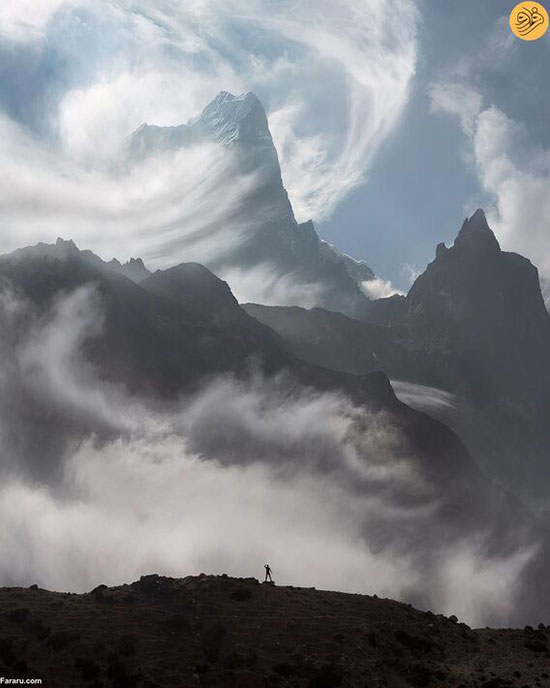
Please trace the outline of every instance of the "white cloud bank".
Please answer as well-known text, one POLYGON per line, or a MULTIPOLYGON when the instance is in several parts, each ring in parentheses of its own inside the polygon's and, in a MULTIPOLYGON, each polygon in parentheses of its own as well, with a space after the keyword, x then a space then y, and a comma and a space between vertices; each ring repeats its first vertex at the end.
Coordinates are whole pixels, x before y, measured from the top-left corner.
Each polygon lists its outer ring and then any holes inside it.
POLYGON ((485 107, 479 93, 459 83, 433 84, 431 91, 431 101, 433 111, 447 113, 458 117, 469 144, 469 157, 483 189, 491 195, 493 202, 487 210, 488 221, 498 238, 504 250, 517 252, 527 257, 539 268, 543 290, 548 305, 550 301, 550 149, 539 147, 528 141, 523 125, 509 118, 504 112, 493 106, 485 107))
POLYGON ((376 299, 387 298, 396 295, 403 295, 404 293, 394 287, 391 281, 382 279, 377 277, 371 280, 368 280, 361 282, 361 290, 371 299, 376 299))

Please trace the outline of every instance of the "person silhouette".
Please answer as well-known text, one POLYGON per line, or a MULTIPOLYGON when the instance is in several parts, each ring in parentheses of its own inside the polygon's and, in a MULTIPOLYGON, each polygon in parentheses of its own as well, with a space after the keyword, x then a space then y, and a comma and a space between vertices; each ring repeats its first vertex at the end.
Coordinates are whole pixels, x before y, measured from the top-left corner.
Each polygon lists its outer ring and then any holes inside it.
POLYGON ((265 571, 265 578, 264 582, 273 582, 272 575, 272 570, 268 563, 264 565, 265 571))

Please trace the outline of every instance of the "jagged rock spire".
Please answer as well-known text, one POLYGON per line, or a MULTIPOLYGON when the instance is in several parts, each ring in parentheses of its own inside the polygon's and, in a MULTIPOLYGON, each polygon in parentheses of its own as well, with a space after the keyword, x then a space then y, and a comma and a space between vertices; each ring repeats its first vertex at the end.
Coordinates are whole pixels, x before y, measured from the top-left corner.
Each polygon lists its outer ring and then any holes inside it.
POLYGON ((500 252, 500 246, 493 232, 488 225, 484 211, 478 208, 473 215, 465 220, 459 233, 453 245, 457 248, 472 251, 487 251, 500 252))

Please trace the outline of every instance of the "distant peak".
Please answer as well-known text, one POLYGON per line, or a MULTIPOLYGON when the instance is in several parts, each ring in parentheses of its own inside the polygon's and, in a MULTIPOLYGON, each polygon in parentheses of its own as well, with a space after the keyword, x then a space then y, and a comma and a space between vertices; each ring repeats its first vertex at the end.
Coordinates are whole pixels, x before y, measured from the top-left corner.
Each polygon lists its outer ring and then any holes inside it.
POLYGON ((489 226, 483 209, 478 208, 473 214, 470 218, 465 218, 463 225, 463 229, 467 227, 467 231, 471 232, 475 232, 489 234, 493 234, 493 233, 489 226))
POLYGON ((471 223, 472 222, 474 221, 482 223, 489 229, 485 214, 483 209, 479 208, 478 208, 470 218, 471 223))
POLYGON ((261 105, 260 101, 256 95, 251 91, 241 94, 235 95, 227 91, 222 91, 215 97, 213 102, 234 102, 238 101, 259 104, 261 105))
POLYGON ((193 312, 209 313, 210 314, 219 313, 228 308, 231 310, 240 308, 230 289, 229 285, 218 277, 202 264, 196 263, 183 263, 164 270, 157 270, 142 282, 142 286, 148 290, 176 302, 186 310, 193 312))
POLYGON ((65 261, 75 257, 81 257, 85 259, 93 259, 100 260, 90 251, 80 251, 74 241, 57 238, 55 244, 48 244, 40 242, 35 245, 17 249, 11 253, 3 257, 4 258, 19 260, 31 259, 49 259, 65 261))
POLYGON ((60 237, 58 237, 56 241, 56 246, 65 250, 77 253, 80 251, 72 239, 66 240, 60 237))
POLYGON ((248 92, 243 94, 235 95, 227 91, 221 91, 204 109, 200 119, 202 119, 212 112, 217 112, 227 117, 242 119, 249 115, 251 111, 258 110, 264 113, 264 109, 258 97, 252 92, 248 92))
POLYGON ((141 258, 135 258, 131 257, 127 262, 123 264, 114 257, 108 264, 111 269, 123 275, 138 284, 151 274, 141 258))
POLYGON ((152 151, 175 150, 205 140, 213 140, 223 145, 238 143, 270 149, 269 157, 273 163, 276 157, 265 111, 258 97, 251 91, 236 96, 228 91, 220 91, 206 106, 198 116, 179 126, 158 126, 144 123, 128 137, 127 142, 129 158, 133 160, 140 160, 152 151))
POLYGON ((472 251, 485 251, 500 252, 500 246, 493 232, 488 225, 484 211, 478 208, 473 215, 465 220, 459 233, 454 243, 455 247, 461 248, 472 251))
POLYGON ((219 142, 227 144, 238 140, 244 142, 272 146, 272 141, 264 108, 255 94, 251 92, 238 95, 234 95, 226 91, 222 91, 206 106, 196 123, 210 131, 219 142))

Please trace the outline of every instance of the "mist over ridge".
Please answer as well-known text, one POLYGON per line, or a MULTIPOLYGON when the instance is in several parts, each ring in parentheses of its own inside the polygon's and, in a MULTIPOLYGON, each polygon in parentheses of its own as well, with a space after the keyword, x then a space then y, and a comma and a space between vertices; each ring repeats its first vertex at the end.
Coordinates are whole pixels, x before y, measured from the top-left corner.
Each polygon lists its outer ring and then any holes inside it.
MULTIPOLYGON (((398 130, 416 67, 419 15, 414 1, 318 4, 311 24, 302 3, 281 3, 269 26, 277 39, 250 53, 246 28, 255 31, 265 4, 257 0, 246 17, 208 1, 218 19, 182 36, 179 29, 198 20, 186 7, 170 19, 170 3, 129 16, 127 2, 108 8, 123 41, 138 35, 149 48, 134 64, 103 74, 102 55, 90 53, 90 82, 79 81, 80 64, 44 99, 42 123, 17 98, 0 112, 0 218, 3 222, 0 263, 0 511, 3 521, 1 585, 32 584, 83 592, 101 581, 115 585, 152 571, 176 577, 191 570, 249 577, 263 561, 273 562, 280 582, 384 595, 457 616, 470 624, 531 624, 550 609, 546 583, 550 552, 546 525, 550 397, 550 318, 544 302, 547 264, 543 251, 525 257, 506 249, 519 247, 505 192, 466 218, 452 244, 446 227, 425 270, 407 261, 410 288, 396 289, 385 275, 340 249, 350 243, 324 239, 327 222, 343 199, 360 189, 391 131, 398 130), (228 35, 243 35, 236 65, 211 70, 228 35), (184 56, 196 55, 194 68, 171 69, 184 56), (359 10, 368 5, 370 22, 359 10)), ((489 190, 494 187, 491 122, 505 139, 513 127, 503 115, 460 86, 432 84, 430 111, 454 114, 475 146, 473 159, 489 190)), ((86 0, 56 2, 25 29, 14 9, 0 33, 23 56, 36 41, 37 84, 47 52, 54 64, 68 23, 96 27, 99 10, 86 0)), ((527 163, 505 147, 503 169, 514 183, 527 163)), ((537 190, 546 165, 542 147, 526 178, 537 190)), ((533 242, 540 246, 539 213, 524 213, 533 242)), ((384 232, 366 211, 364 233, 384 232)), ((69 63, 75 46, 69 44, 63 62, 69 63)))

